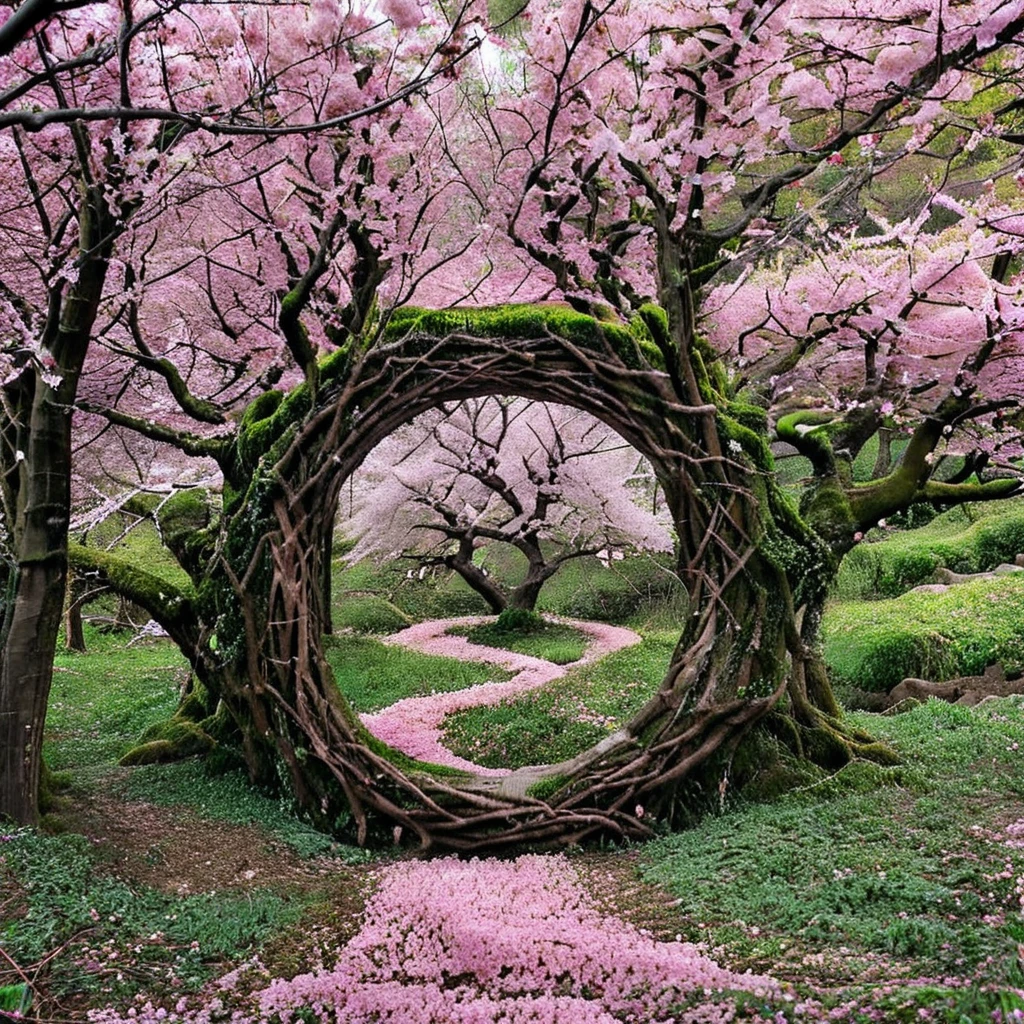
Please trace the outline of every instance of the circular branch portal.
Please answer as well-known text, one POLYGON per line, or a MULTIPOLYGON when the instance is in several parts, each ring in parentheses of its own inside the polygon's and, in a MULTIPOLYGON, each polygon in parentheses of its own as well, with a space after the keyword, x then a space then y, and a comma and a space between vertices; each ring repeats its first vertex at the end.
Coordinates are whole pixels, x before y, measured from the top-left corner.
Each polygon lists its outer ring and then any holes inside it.
POLYGON ((369 351, 343 350, 324 362, 316 395, 305 384, 288 396, 262 397, 245 416, 237 443, 237 491, 227 503, 221 552, 207 574, 220 636, 231 638, 222 657, 218 692, 245 738, 246 758, 253 776, 282 778, 308 814, 322 826, 335 831, 354 818, 360 842, 380 820, 426 847, 472 851, 516 844, 559 845, 601 832, 630 838, 649 835, 651 819, 668 808, 683 785, 727 760, 750 726, 772 709, 830 700, 817 675, 814 690, 805 685, 809 655, 797 624, 799 607, 817 601, 828 577, 831 555, 775 489, 763 411, 731 400, 711 383, 697 354, 691 367, 702 401, 686 400, 650 335, 553 307, 511 307, 495 310, 404 311, 369 351), (678 570, 688 592, 690 610, 662 685, 630 723, 570 761, 491 778, 416 762, 386 747, 367 732, 336 687, 321 645, 323 559, 342 485, 377 443, 421 412, 447 402, 502 393, 564 404, 594 414, 649 459, 664 490, 679 538, 678 570), (798 702, 783 700, 796 680, 798 702))

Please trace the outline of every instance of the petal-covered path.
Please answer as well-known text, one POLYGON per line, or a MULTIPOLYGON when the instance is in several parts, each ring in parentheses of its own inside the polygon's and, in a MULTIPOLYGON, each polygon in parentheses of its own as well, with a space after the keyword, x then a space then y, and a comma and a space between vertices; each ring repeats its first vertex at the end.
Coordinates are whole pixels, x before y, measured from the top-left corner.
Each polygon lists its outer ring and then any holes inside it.
POLYGON ((568 669, 595 661, 613 652, 640 643, 641 637, 631 630, 602 623, 560 618, 552 621, 574 628, 591 639, 582 658, 569 665, 558 665, 544 659, 473 643, 464 637, 447 634, 451 628, 479 625, 493 620, 486 617, 462 617, 419 623, 387 638, 386 643, 405 646, 424 653, 492 664, 514 672, 514 676, 506 681, 482 683, 457 691, 404 699, 378 712, 360 716, 368 729, 378 738, 410 757, 490 776, 506 776, 511 770, 484 767, 454 754, 441 743, 443 719, 452 713, 469 708, 496 704, 505 699, 537 688, 564 675, 568 669))
MULTIPOLYGON (((380 869, 358 933, 335 954, 333 968, 256 983, 233 1010, 235 988, 246 972, 234 971, 220 980, 212 1000, 198 1007, 183 999, 171 1014, 150 1004, 124 1012, 115 1008, 90 1014, 94 1024, 207 1024, 228 1017, 237 1024, 296 1021, 413 1024, 616 1024, 626 1021, 648 1024, 723 1024, 736 1019, 736 992, 764 1008, 745 1017, 751 1021, 774 1022, 774 1010, 789 997, 772 978, 723 969, 689 941, 663 942, 617 916, 605 913, 587 887, 587 876, 567 856, 531 854, 512 859, 454 857, 394 863, 380 869)), ((492 775, 508 774, 457 758, 440 743, 443 717, 463 708, 492 704, 562 677, 570 666, 474 643, 446 631, 489 621, 476 616, 418 624, 387 640, 427 653, 495 664, 517 673, 508 681, 479 684, 460 691, 406 699, 362 719, 375 735, 412 756, 492 775)), ((641 637, 626 628, 559 618, 592 639, 577 666, 640 642, 641 637)))

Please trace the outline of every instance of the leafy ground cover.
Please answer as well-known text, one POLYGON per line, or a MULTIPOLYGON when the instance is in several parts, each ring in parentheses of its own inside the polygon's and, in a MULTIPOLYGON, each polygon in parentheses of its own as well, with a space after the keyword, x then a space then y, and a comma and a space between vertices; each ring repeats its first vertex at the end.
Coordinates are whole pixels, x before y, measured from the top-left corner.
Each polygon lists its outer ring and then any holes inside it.
POLYGON ((475 626, 455 626, 448 630, 449 634, 465 637, 473 643, 527 654, 547 660, 560 665, 569 664, 580 659, 585 652, 588 642, 587 637, 578 630, 566 625, 541 620, 526 630, 502 628, 499 623, 487 623, 475 626))
POLYGON ((445 723, 445 742, 456 754, 488 767, 517 767, 561 761, 586 749, 628 719, 650 698, 663 677, 676 639, 674 634, 661 633, 647 636, 641 644, 615 653, 593 664, 575 669, 542 689, 492 706, 469 709, 450 716, 445 723))
POLYGON ((677 897, 682 937, 705 942, 716 957, 770 971, 773 977, 853 988, 864 1006, 886 1007, 868 1020, 980 1021, 1004 1007, 1021 1006, 1009 990, 1022 984, 1020 944, 1024 937, 1021 902, 1024 891, 1024 703, 1011 697, 968 709, 932 701, 900 716, 854 715, 857 723, 891 744, 904 757, 904 765, 888 770, 858 762, 774 801, 739 806, 688 831, 658 839, 642 850, 643 877, 668 889, 677 897))
POLYGON ((993 579, 982 579, 959 584, 942 593, 914 592, 881 602, 837 602, 829 607, 823 625, 825 659, 837 684, 875 692, 886 692, 907 676, 939 681, 960 675, 981 674, 987 665, 1000 660, 1008 672, 1024 670, 1024 580, 1021 573, 993 579))

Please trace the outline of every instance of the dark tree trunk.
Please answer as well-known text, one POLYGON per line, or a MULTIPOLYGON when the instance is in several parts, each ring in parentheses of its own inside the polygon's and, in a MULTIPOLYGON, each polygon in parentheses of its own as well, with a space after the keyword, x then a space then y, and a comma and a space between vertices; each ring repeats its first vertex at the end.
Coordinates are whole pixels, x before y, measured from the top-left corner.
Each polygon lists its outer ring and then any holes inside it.
POLYGON ((454 554, 445 556, 443 560, 444 564, 458 573, 463 580, 484 599, 493 613, 498 616, 509 604, 508 597, 498 583, 480 567, 473 562, 474 540, 473 535, 467 535, 460 538, 458 551, 454 554))
POLYGON ((878 430, 879 447, 872 473, 872 479, 878 479, 889 473, 892 467, 892 448, 893 428, 882 426, 878 430))
POLYGON ((65 647, 68 651, 82 653, 86 652, 82 613, 84 603, 93 589, 86 590, 86 583, 75 574, 69 573, 69 582, 67 588, 67 600, 64 618, 65 647))
POLYGON ((509 607, 531 611, 535 609, 541 591, 544 585, 557 570, 558 565, 530 559, 528 572, 522 582, 515 587, 509 596, 509 607))
POLYGON ((324 549, 322 558, 323 570, 322 576, 323 582, 323 590, 322 603, 324 611, 323 616, 323 632, 329 634, 333 632, 333 613, 332 609, 333 599, 333 547, 334 537, 333 530, 326 532, 324 540, 324 549))
POLYGON ((52 389, 31 371, 31 383, 22 393, 25 418, 17 432, 19 478, 17 500, 18 515, 14 533, 16 563, 11 574, 3 622, 0 670, 0 814, 30 824, 36 820, 43 734, 56 642, 62 616, 66 581, 66 535, 70 506, 70 421, 63 394, 52 389))
POLYGON ((28 824, 37 820, 42 743, 54 658, 64 602, 67 571, 67 533, 70 519, 71 411, 106 276, 114 232, 101 184, 84 188, 78 212, 79 251, 83 254, 77 281, 62 295, 59 284, 51 299, 50 312, 42 340, 40 359, 52 362, 44 378, 44 368, 32 361, 6 387, 7 407, 14 415, 0 424, 0 457, 6 508, 13 512, 14 521, 7 524, 11 545, 0 630, 0 814, 28 824))

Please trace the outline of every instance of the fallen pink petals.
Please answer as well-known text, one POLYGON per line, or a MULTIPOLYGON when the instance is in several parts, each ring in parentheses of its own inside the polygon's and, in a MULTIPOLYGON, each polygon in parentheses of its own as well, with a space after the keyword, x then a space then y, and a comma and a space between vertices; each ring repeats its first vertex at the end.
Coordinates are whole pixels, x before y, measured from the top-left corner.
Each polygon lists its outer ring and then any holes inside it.
MULTIPOLYGON (((564 675, 571 666, 560 666, 546 660, 505 650, 474 644, 462 636, 446 635, 452 626, 466 626, 491 621, 483 617, 464 617, 420 623, 387 638, 386 643, 406 646, 423 653, 485 662, 517 673, 508 681, 480 684, 457 691, 421 697, 406 698, 381 711, 361 716, 363 723, 379 739, 410 757, 483 775, 500 776, 510 774, 510 770, 484 767, 455 755, 442 744, 442 722, 447 715, 468 708, 496 704, 505 699, 535 689, 564 675)), ((585 664, 640 642, 641 638, 631 630, 606 624, 559 618, 558 621, 587 634, 591 639, 584 656, 573 665, 585 664)))

